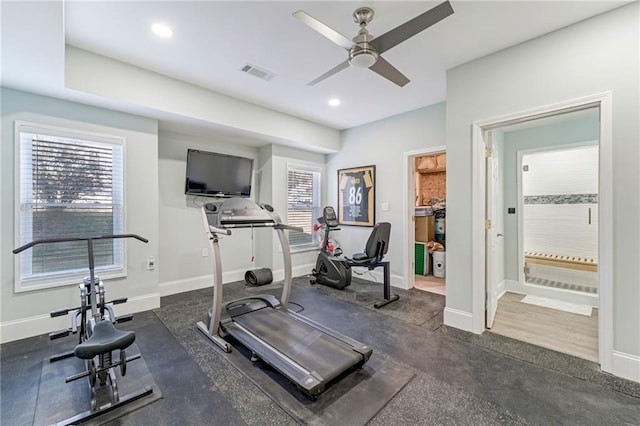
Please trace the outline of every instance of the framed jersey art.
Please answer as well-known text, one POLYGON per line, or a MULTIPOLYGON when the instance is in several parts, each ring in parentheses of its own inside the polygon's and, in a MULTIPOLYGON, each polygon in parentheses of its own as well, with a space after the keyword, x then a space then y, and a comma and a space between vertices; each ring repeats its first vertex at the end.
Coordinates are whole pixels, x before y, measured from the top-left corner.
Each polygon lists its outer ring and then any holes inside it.
POLYGON ((347 225, 366 226, 374 226, 375 222, 375 165, 338 170, 338 220, 339 224, 347 225))

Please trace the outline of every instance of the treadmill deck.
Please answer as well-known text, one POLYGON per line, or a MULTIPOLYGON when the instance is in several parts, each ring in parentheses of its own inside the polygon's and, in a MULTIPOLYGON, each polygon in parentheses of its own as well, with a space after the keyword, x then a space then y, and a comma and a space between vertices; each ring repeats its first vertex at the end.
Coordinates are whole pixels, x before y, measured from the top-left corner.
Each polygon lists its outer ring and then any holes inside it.
POLYGON ((364 364, 371 354, 371 349, 335 332, 331 334, 309 324, 298 316, 287 311, 266 307, 233 317, 233 321, 223 324, 224 330, 270 365, 292 380, 304 391, 311 396, 316 396, 323 392, 326 384, 348 370, 364 364), (345 342, 345 340, 359 344, 358 350, 351 344, 345 342))

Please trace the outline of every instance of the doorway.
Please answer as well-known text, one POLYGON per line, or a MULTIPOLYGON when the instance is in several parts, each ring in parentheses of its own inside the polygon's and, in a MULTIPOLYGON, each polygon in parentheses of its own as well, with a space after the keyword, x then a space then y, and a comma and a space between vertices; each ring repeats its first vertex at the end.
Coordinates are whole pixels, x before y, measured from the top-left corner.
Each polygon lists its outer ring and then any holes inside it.
POLYGON ((407 287, 442 295, 446 295, 446 147, 440 146, 421 150, 405 153, 405 162, 408 181, 406 199, 407 222, 409 225, 405 228, 407 245, 406 249, 408 262, 405 266, 407 281, 407 287))
MULTIPOLYGON (((487 168, 487 207, 498 206, 494 225, 498 238, 489 230, 487 234, 487 252, 490 257, 499 256, 503 262, 487 262, 487 278, 496 273, 504 288, 499 292, 495 322, 488 318, 487 326, 492 332, 593 361, 598 361, 597 288, 598 227, 597 223, 598 173, 598 109, 590 109, 534 120, 523 125, 492 129, 487 140, 498 153, 491 169, 487 168), (504 253, 490 247, 497 245, 502 248, 504 239, 513 252, 504 253), (513 184, 505 189, 501 178, 504 173, 513 184), (500 196, 493 195, 494 188, 502 188, 500 196), (509 207, 506 211, 502 206, 506 200, 509 207), (518 186, 514 194, 513 178, 518 186), (497 184, 491 182, 497 177, 497 184)), ((491 209, 487 208, 487 217, 491 217, 491 209)))
MULTIPOLYGON (((611 193, 605 190, 610 187, 612 179, 611 158, 611 95, 606 93, 582 99, 563 103, 483 122, 474 123, 473 129, 474 149, 474 176, 478 182, 473 182, 473 190, 478 192, 474 198, 474 249, 480 256, 474 260, 473 326, 477 333, 493 326, 489 320, 499 309, 500 296, 509 293, 518 285, 526 284, 533 288, 544 287, 521 282, 526 280, 524 266, 524 242, 522 237, 518 238, 518 219, 526 207, 505 199, 503 211, 499 213, 504 216, 504 226, 501 230, 490 225, 495 216, 484 219, 490 194, 485 186, 491 175, 487 172, 492 163, 486 160, 485 149, 493 134, 515 129, 524 130, 535 127, 536 121, 544 119, 559 122, 565 121, 569 113, 591 114, 597 118, 596 138, 600 143, 597 155, 600 169, 597 181, 598 207, 592 206, 592 220, 600 218, 596 226, 599 237, 597 243, 597 298, 595 303, 598 309, 592 320, 597 324, 596 354, 603 370, 612 371, 612 323, 611 290, 612 276, 611 233, 611 193), (498 259, 493 258, 488 241, 491 234, 503 234, 505 239, 504 257, 498 259), (504 265, 504 279, 500 282, 489 276, 491 269, 496 267, 501 261, 504 265), (515 264, 510 258, 516 258, 515 264)), ((505 172, 503 190, 517 182, 505 172)), ((503 158, 510 158, 515 165, 515 157, 505 152, 503 158)), ((505 142, 502 147, 507 151, 511 148, 505 142)), ((548 140, 547 145, 554 145, 554 140, 548 140)), ((540 318, 536 322, 544 323, 544 319, 540 318)), ((549 287, 546 291, 558 291, 549 287)), ((588 222, 588 209, 585 218, 588 222)), ((543 148, 534 144, 534 148, 543 148)))

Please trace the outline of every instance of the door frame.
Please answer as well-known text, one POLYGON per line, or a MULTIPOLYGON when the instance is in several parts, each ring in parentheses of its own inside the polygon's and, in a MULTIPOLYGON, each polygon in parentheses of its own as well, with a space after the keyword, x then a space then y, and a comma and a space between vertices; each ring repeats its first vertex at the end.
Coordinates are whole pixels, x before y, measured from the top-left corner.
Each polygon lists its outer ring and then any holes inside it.
POLYGON ((612 104, 612 93, 609 91, 571 100, 543 106, 494 118, 476 121, 472 126, 472 253, 472 332, 479 334, 485 331, 486 288, 485 267, 486 256, 485 237, 485 205, 486 201, 485 184, 486 175, 485 166, 485 151, 484 132, 495 128, 593 107, 599 107, 600 128, 599 137, 599 225, 598 270, 599 292, 599 357, 601 370, 612 373, 613 367, 613 195, 612 104))
POLYGON ((442 145, 409 151, 403 153, 403 172, 407 185, 407 189, 403 195, 403 207, 404 215, 403 226, 404 240, 406 243, 403 249, 403 258, 407 260, 404 265, 404 289, 410 289, 414 287, 415 283, 415 270, 414 266, 415 252, 415 224, 414 220, 415 210, 415 201, 413 201, 415 194, 415 157, 442 152, 446 152, 446 145, 442 145))

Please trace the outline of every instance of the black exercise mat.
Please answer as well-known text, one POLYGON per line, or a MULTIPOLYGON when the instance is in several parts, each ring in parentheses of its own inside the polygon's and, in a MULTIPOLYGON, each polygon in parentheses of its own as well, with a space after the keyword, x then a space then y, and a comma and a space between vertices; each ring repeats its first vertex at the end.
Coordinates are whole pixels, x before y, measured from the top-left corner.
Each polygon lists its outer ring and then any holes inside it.
MULTIPOLYGON (((34 420, 34 426, 56 424, 90 409, 90 389, 87 377, 65 384, 66 377, 85 371, 85 362, 75 357, 71 357, 51 363, 48 357, 42 361, 42 370, 34 420)), ((121 399, 146 387, 150 387, 153 391, 151 394, 117 408, 82 424, 93 425, 100 425, 153 402, 161 398, 162 396, 143 358, 127 363, 126 377, 120 377, 119 367, 116 367, 117 384, 121 399)), ((126 351, 128 357, 138 354, 139 350, 134 342, 126 351)))
POLYGON ((315 401, 309 399, 287 379, 262 361, 252 362, 250 358, 250 352, 239 343, 232 341, 233 349, 230 353, 225 353, 215 345, 210 344, 240 372, 252 382, 294 419, 301 424, 310 425, 364 425, 376 415, 415 375, 413 371, 376 356, 375 349, 371 358, 362 368, 354 370, 335 382, 315 401))

